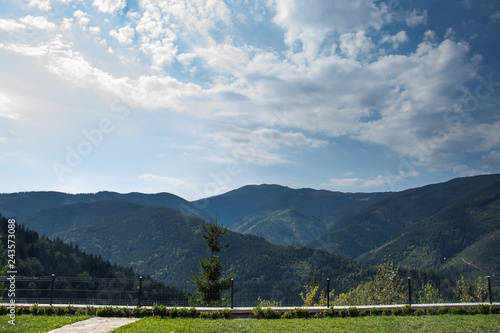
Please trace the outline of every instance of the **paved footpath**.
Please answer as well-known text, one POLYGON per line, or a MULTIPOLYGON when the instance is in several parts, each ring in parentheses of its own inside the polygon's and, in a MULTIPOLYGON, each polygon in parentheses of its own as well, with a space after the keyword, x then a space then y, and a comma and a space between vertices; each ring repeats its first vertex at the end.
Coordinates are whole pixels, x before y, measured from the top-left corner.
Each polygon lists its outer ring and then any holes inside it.
POLYGON ((53 333, 71 333, 75 332, 88 333, 107 333, 112 331, 120 327, 134 322, 141 318, 114 318, 94 317, 89 319, 81 321, 68 325, 59 328, 48 332, 53 333))

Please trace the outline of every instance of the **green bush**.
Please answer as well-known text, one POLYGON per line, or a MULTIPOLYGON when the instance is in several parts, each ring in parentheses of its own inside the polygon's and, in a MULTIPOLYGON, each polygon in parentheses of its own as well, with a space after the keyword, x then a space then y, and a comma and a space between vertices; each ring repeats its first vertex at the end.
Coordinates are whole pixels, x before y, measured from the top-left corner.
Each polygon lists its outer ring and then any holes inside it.
POLYGON ((436 313, 439 315, 447 314, 448 313, 448 309, 444 307, 441 307, 437 309, 436 313))
POLYGON ((391 312, 388 308, 384 308, 383 310, 382 308, 382 315, 387 316, 388 316, 392 313, 391 312))
POLYGON ((380 314, 380 313, 379 309, 374 307, 375 308, 371 308, 369 312, 371 314, 369 315, 376 316, 380 314))
MULTIPOLYGON (((117 309, 114 308, 110 306, 105 306, 107 307, 101 307, 97 309, 97 316, 102 317, 113 317, 117 315, 117 309)), ((138 308, 137 308, 133 310, 138 310, 138 308)))
POLYGON ((341 309, 338 314, 339 314, 339 316, 343 318, 348 316, 348 310, 346 309, 341 309))
POLYGON ((409 315, 411 314, 413 310, 411 306, 412 305, 407 304, 409 305, 406 305, 402 307, 402 311, 404 315, 409 315))
POLYGON ((210 318, 216 320, 214 319, 219 319, 221 317, 221 313, 218 311, 212 311, 209 316, 210 318))
POLYGON ((308 319, 310 316, 310 311, 306 309, 299 308, 295 308, 293 312, 294 312, 295 317, 300 318, 308 319))
POLYGON ((333 308, 332 306, 331 308, 324 310, 323 315, 325 317, 334 317, 335 313, 334 309, 333 308))
POLYGON ((478 308, 476 307, 468 307, 467 310, 467 314, 472 315, 478 314, 478 308))
POLYGON ((188 316, 192 318, 195 318, 197 316, 197 312, 196 308, 193 307, 189 309, 188 312, 188 316))
POLYGON ((66 314, 69 315, 74 315, 76 314, 76 310, 75 310, 74 306, 70 305, 68 305, 65 310, 66 310, 66 314))
POLYGON ((93 308, 95 307, 89 305, 89 306, 86 307, 86 315, 91 316, 93 316, 97 314, 97 312, 96 308, 93 308))
POLYGON ((59 316, 63 316, 67 313, 65 308, 61 307, 57 307, 56 310, 56 315, 59 316))
POLYGON ((148 314, 148 312, 146 308, 140 309, 142 308, 136 307, 132 310, 132 316, 138 318, 146 317, 148 314))
POLYGON ((426 313, 427 312, 423 309, 417 309, 416 311, 415 309, 414 315, 419 316, 425 315, 426 313))
POLYGON ((6 315, 8 312, 8 308, 5 306, 0 306, 0 315, 6 315))
POLYGON ((172 319, 179 317, 179 310, 175 307, 174 307, 170 309, 169 314, 172 319))
POLYGON ((500 312, 500 307, 495 305, 496 306, 491 305, 490 308, 490 313, 493 314, 499 314, 500 312))
POLYGON ((466 309, 464 307, 460 306, 460 307, 451 308, 449 311, 450 314, 459 315, 464 315, 468 313, 466 309))
POLYGON ((391 314, 394 316, 398 316, 402 314, 402 312, 401 308, 397 307, 393 308, 392 307, 391 314))
POLYGON ((477 309, 480 314, 489 314, 490 312, 490 306, 484 305, 485 304, 481 304, 479 305, 478 305, 477 309))
POLYGON ((183 318, 189 317, 188 316, 188 309, 186 308, 179 308, 178 311, 178 317, 183 318))
POLYGON ((255 318, 260 319, 265 318, 265 313, 261 306, 254 307, 252 311, 255 317, 255 318))
POLYGON ((29 310, 30 310, 31 315, 35 315, 35 316, 39 314, 38 311, 39 313, 39 308, 38 303, 34 303, 30 308, 29 310))
POLYGON ((359 312, 360 317, 361 316, 365 316, 369 315, 369 312, 367 310, 363 310, 359 312))
POLYGON ((42 315, 51 316, 55 313, 55 309, 51 306, 49 307, 43 308, 42 315))
POLYGON ((77 309, 75 314, 78 316, 85 316, 86 314, 86 309, 82 308, 78 308, 80 309, 77 309))
POLYGON ((355 307, 350 307, 348 310, 349 316, 352 317, 358 317, 360 313, 358 309, 355 307))
POLYGON ((281 318, 281 316, 279 312, 271 308, 267 308, 265 309, 264 310, 264 315, 266 319, 277 319, 281 318))
POLYGON ((427 314, 430 315, 436 315, 437 313, 437 309, 433 308, 427 308, 426 311, 427 314))
POLYGON ((153 316, 164 317, 168 316, 168 309, 163 305, 159 305, 155 304, 154 306, 153 304, 153 316))
POLYGON ((210 317, 210 313, 206 311, 202 311, 201 313, 200 311, 200 318, 205 319, 209 319, 210 317))
POLYGON ((19 307, 15 307, 16 316, 17 315, 22 315, 24 312, 24 307, 20 306, 19 307))
MULTIPOLYGON (((286 310, 288 311, 285 311, 281 317, 281 318, 286 319, 292 319, 293 317, 292 312, 290 310, 286 310)), ((324 311, 329 311, 327 310, 326 310, 324 311)))
POLYGON ((222 311, 222 315, 224 319, 228 319, 230 318, 232 313, 231 309, 223 309, 222 311))

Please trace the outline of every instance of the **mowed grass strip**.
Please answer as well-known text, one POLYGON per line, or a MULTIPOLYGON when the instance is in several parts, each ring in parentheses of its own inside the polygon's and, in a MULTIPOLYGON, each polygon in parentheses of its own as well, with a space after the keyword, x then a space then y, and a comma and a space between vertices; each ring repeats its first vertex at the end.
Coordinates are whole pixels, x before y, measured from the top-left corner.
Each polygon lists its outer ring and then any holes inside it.
POLYGON ((87 316, 42 316, 20 315, 16 315, 15 325, 8 324, 10 319, 8 316, 4 315, 0 317, 0 332, 25 333, 33 333, 46 332, 72 323, 90 318, 87 316))
POLYGON ((440 332, 500 332, 500 315, 442 315, 440 316, 400 317, 385 317, 381 316, 373 317, 345 318, 297 319, 259 320, 254 319, 238 320, 177 319, 144 318, 137 322, 122 327, 114 331, 116 333, 149 332, 203 332, 207 333, 214 332, 260 332, 264 333, 275 332, 303 332, 307 333, 320 332, 425 332, 433 333, 440 332))

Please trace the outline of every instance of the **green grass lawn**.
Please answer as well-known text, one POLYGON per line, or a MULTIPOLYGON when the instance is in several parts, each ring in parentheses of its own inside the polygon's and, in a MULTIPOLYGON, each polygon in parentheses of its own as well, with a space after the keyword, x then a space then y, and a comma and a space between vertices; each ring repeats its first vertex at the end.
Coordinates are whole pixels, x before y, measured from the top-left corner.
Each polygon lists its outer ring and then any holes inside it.
POLYGON ((16 316, 15 325, 9 324, 10 317, 3 315, 0 318, 0 332, 27 333, 32 333, 47 332, 56 328, 82 320, 90 318, 87 316, 42 316, 20 315, 16 316))
POLYGON ((348 318, 298 319, 258 320, 254 319, 238 320, 177 319, 144 318, 139 321, 120 328, 113 332, 119 333, 144 332, 259 332, 267 333, 273 332, 304 332, 308 333, 319 332, 425 332, 433 333, 438 332, 500 332, 500 315, 442 315, 441 316, 399 317, 387 316, 348 318))

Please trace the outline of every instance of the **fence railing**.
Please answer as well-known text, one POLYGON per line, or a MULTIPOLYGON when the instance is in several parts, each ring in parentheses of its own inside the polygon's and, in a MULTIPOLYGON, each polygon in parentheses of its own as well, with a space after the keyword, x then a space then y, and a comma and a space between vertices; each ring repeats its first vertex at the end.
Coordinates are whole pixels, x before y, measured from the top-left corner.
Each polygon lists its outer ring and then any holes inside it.
MULTIPOLYGON (((166 287, 160 287, 156 281, 146 278, 102 278, 80 277, 61 277, 53 275, 52 276, 32 277, 16 276, 14 281, 9 276, 1 276, 0 281, 4 281, 4 289, 0 291, 1 303, 10 297, 8 292, 12 289, 12 282, 15 286, 15 303, 38 304, 72 304, 150 306, 156 304, 160 305, 184 307, 190 306, 221 307, 254 307, 260 304, 270 306, 302 306, 307 292, 306 288, 299 281, 281 282, 240 282, 232 279, 230 288, 216 292, 221 296, 218 300, 207 303, 203 296, 196 292, 195 284, 191 282, 179 282, 170 284, 166 287)), ((418 304, 418 286, 408 278, 405 292, 405 304, 418 304)), ((494 294, 496 290, 500 290, 500 280, 488 277, 487 293, 483 295, 482 301, 491 303, 496 301, 494 294)), ((330 285, 330 279, 317 284, 322 296, 326 296, 336 286, 330 285)), ((333 306, 333 301, 328 297, 323 297, 323 306, 333 306)), ((446 298, 441 295, 441 302, 456 302, 455 299, 446 298)))

